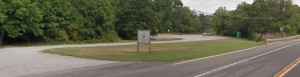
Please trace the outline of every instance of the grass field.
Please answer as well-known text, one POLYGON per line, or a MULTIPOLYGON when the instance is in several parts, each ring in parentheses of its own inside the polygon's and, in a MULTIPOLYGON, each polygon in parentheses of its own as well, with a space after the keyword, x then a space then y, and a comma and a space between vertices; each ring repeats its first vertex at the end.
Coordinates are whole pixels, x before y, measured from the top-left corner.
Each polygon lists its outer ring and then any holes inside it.
POLYGON ((239 39, 228 39, 224 40, 204 41, 195 42, 173 43, 159 44, 155 44, 152 46, 152 50, 153 50, 151 54, 148 53, 148 46, 146 45, 141 46, 141 52, 139 53, 136 52, 136 45, 120 46, 95 47, 85 48, 71 48, 53 49, 45 50, 44 52, 52 54, 58 54, 66 56, 70 56, 83 58, 94 59, 102 60, 121 61, 137 61, 146 62, 150 61, 151 62, 156 61, 154 62, 163 61, 178 61, 191 59, 210 56, 225 53, 231 52, 237 50, 243 49, 256 46, 262 45, 265 44, 261 42, 257 43, 252 41, 239 39))

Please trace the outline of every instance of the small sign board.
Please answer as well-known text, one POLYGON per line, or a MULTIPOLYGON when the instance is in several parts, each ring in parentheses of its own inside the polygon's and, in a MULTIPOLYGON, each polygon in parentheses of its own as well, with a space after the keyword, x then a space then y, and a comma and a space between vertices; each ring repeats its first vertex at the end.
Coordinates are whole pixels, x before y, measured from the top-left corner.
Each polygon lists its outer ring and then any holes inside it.
POLYGON ((151 37, 151 34, 149 30, 139 30, 138 33, 138 42, 141 44, 150 44, 151 40, 150 41, 151 37))
POLYGON ((284 30, 283 27, 280 27, 280 31, 282 32, 284 30))
POLYGON ((139 52, 140 43, 141 44, 148 44, 149 46, 149 51, 151 54, 151 31, 149 30, 138 30, 138 35, 137 39, 138 37, 137 46, 137 52, 139 52))

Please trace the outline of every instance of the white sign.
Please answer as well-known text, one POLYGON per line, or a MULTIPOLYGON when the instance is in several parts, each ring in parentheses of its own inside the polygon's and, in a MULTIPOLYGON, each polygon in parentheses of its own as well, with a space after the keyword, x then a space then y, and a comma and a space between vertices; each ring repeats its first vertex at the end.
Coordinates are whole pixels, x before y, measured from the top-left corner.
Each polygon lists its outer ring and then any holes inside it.
POLYGON ((284 30, 283 27, 280 27, 280 31, 283 31, 284 30))
POLYGON ((138 43, 145 44, 150 44, 151 42, 151 34, 149 30, 139 30, 138 33, 138 43))

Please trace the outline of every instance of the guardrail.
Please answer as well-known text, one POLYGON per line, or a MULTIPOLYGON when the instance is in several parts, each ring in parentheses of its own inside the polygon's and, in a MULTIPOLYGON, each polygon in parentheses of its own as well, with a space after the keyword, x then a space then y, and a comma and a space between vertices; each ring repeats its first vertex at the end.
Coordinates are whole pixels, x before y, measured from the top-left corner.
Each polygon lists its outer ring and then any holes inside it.
POLYGON ((300 38, 300 35, 296 35, 298 36, 294 36, 282 38, 270 39, 265 40, 267 41, 267 43, 277 42, 280 41, 284 41, 293 39, 297 39, 300 38))

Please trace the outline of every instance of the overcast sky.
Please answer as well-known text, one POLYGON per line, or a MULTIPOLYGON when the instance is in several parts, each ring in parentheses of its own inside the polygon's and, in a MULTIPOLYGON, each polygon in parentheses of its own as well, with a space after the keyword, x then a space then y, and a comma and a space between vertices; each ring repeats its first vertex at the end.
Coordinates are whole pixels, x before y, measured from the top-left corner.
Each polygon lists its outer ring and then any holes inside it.
MULTIPOLYGON (((210 13, 214 13, 216 9, 218 9, 220 7, 225 7, 229 10, 233 10, 237 8, 235 7, 242 2, 246 1, 248 3, 253 3, 253 0, 183 0, 181 1, 185 4, 184 5, 189 7, 193 10, 204 11, 202 12, 210 13)), ((300 5, 300 0, 294 0, 294 3, 300 5)))

